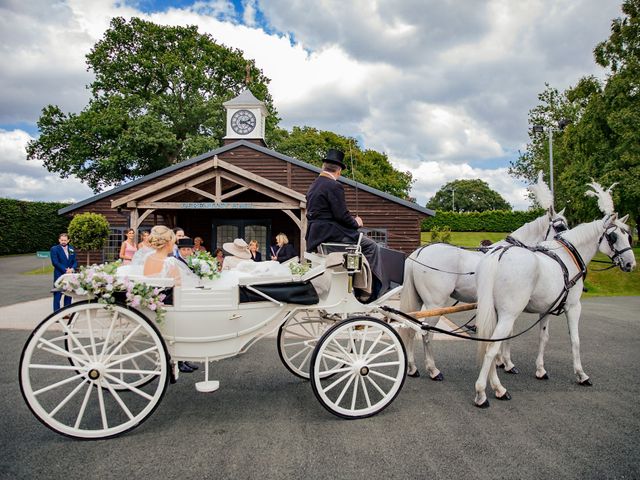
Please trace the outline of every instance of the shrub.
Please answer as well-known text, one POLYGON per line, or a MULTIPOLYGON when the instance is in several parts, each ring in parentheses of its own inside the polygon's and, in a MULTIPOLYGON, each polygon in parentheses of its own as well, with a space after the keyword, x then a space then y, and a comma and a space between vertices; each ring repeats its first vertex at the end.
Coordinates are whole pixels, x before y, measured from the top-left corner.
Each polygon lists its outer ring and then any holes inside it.
POLYGON ((87 252, 87 264, 89 264, 89 254, 91 250, 95 250, 102 249, 108 240, 110 232, 109 224, 107 220, 103 215, 94 213, 87 212, 82 214, 76 215, 70 222, 68 231, 70 239, 70 243, 76 248, 87 252))
POLYGON ((450 243, 451 237, 451 229, 447 226, 439 227, 435 226, 431 229, 431 233, 430 242, 433 243, 450 243))
POLYGON ((422 231, 430 231, 437 227, 449 227, 451 231, 459 232, 474 231, 479 232, 483 231, 488 232, 513 232, 526 223, 531 221, 540 216, 545 212, 541 209, 536 210, 522 211, 502 211, 496 210, 480 212, 465 212, 437 211, 435 216, 425 219, 422 223, 422 231))

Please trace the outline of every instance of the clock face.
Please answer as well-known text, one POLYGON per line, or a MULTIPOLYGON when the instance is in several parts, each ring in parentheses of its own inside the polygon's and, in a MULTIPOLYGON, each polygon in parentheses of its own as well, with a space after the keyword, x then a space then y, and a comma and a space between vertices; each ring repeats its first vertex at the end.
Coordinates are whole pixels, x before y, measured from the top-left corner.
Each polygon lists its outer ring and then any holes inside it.
POLYGON ((256 118, 254 114, 250 111, 246 110, 239 110, 235 112, 231 118, 231 126, 234 132, 241 135, 245 135, 248 134, 254 130, 256 126, 256 118))

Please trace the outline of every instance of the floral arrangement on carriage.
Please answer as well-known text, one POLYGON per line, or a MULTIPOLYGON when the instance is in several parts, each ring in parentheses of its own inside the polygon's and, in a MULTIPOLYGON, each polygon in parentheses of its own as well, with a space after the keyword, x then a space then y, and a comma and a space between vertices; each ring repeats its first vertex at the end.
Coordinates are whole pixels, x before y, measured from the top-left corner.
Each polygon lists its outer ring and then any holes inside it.
POLYGON ((155 287, 142 282, 135 282, 126 277, 117 277, 117 270, 121 265, 121 260, 114 262, 86 267, 81 267, 80 272, 76 274, 66 275, 59 279, 56 285, 65 295, 95 299, 99 303, 103 303, 108 307, 114 304, 119 300, 124 302, 127 306, 134 308, 145 308, 154 312, 158 323, 162 321, 166 313, 164 302, 166 295, 161 287, 155 287))
POLYGON ((208 251, 198 251, 187 258, 187 264, 193 273, 198 276, 201 280, 205 279, 212 280, 220 277, 220 273, 218 267, 218 263, 215 257, 213 257, 208 251))

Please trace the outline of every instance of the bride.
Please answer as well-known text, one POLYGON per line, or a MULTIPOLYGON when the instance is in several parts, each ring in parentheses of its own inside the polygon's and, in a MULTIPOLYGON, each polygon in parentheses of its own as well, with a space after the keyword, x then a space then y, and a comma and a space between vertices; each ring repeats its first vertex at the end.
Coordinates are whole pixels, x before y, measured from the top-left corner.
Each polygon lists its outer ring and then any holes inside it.
POLYGON ((196 275, 180 262, 172 255, 176 239, 174 232, 166 226, 154 226, 149 236, 148 241, 152 249, 146 256, 143 261, 143 275, 147 277, 156 277, 171 278, 175 281, 175 286, 193 286, 197 284, 198 280, 196 275))

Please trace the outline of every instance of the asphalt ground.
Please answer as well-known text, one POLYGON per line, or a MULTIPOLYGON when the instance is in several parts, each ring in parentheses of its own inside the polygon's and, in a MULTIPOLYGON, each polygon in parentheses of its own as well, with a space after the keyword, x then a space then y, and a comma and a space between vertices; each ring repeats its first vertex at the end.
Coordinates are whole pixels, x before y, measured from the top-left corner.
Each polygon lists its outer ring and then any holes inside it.
MULTIPOLYGON (((512 350, 515 363, 523 372, 519 375, 499 374, 514 398, 507 402, 492 400, 488 410, 473 407, 474 382, 478 373, 472 341, 435 342, 435 356, 446 381, 434 382, 425 377, 408 378, 397 399, 387 409, 370 419, 346 421, 329 414, 317 401, 308 382, 295 378, 280 364, 274 339, 260 341, 247 354, 213 364, 211 377, 221 381, 221 390, 209 394, 197 393, 193 384, 203 378, 201 373, 181 376, 177 384, 170 385, 157 410, 140 427, 111 440, 81 441, 61 437, 38 422, 22 400, 17 378, 20 352, 30 332, 23 330, 0 330, 0 479, 162 478, 167 479, 398 479, 640 479, 640 347, 640 297, 587 299, 584 303, 581 330, 583 364, 594 385, 590 387, 577 386, 572 370, 569 338, 563 317, 551 322, 551 335, 545 362, 551 379, 543 382, 534 378, 537 337, 535 330, 515 339, 512 350)), ((516 323, 518 329, 530 324, 532 316, 524 316, 516 323)))
POLYGON ((30 271, 51 265, 50 260, 37 258, 34 253, 30 255, 8 256, 0 257, 0 307, 11 305, 17 303, 25 302, 47 297, 52 298, 50 291, 53 287, 53 273, 38 275, 24 275, 24 272, 30 271))

